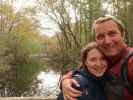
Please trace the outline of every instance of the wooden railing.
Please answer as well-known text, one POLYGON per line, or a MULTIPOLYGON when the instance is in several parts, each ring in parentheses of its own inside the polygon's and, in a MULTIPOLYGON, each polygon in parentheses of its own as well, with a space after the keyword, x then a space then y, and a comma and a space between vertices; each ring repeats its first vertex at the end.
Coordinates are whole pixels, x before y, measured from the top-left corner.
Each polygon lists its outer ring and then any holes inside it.
POLYGON ((56 100, 56 97, 43 97, 45 96, 41 97, 40 96, 38 97, 0 97, 0 100, 56 100))

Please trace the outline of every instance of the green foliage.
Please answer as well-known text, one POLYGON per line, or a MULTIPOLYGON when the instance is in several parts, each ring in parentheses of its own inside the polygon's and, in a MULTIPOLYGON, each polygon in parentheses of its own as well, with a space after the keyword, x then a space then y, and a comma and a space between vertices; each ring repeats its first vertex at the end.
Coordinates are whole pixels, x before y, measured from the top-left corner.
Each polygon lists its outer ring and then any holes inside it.
POLYGON ((16 86, 16 91, 20 94, 18 95, 22 95, 25 91, 27 91, 31 88, 31 84, 34 78, 36 77, 38 71, 39 73, 41 66, 39 62, 33 59, 31 59, 31 61, 29 63, 25 64, 17 65, 16 76, 15 84, 16 86))
POLYGON ((56 68, 60 68, 62 70, 67 68, 69 64, 71 67, 76 66, 78 65, 80 57, 80 51, 81 47, 93 40, 94 40, 91 30, 92 22, 99 16, 103 14, 101 7, 101 3, 103 3, 99 0, 57 0, 53 2, 50 3, 47 1, 40 0, 41 4, 46 4, 44 5, 43 6, 45 10, 45 7, 49 9, 46 13, 47 13, 50 18, 58 25, 61 32, 60 34, 57 34, 57 39, 58 41, 55 45, 59 46, 53 50, 50 50, 51 57, 50 57, 52 64, 53 62, 55 67, 56 65, 56 68), (71 14, 71 10, 72 11, 74 16, 72 18, 71 14), (73 18, 74 20, 74 21, 72 20, 73 18), (48 5, 50 6, 47 6, 48 5))
POLYGON ((34 46, 34 42, 33 42, 25 37, 20 33, 10 33, 8 37, 7 36, 6 47, 7 48, 5 52, 6 52, 6 56, 5 58, 6 62, 10 68, 9 70, 15 74, 11 74, 10 77, 12 77, 8 84, 10 83, 10 86, 13 86, 17 92, 17 96, 18 94, 19 96, 24 93, 24 92, 30 88, 30 85, 33 80, 34 79, 36 74, 40 71, 41 65, 39 59, 29 56, 36 53, 38 53, 40 47, 39 47, 37 43, 34 46))
MULTIPOLYGON (((31 83, 36 74, 38 73, 41 67, 40 59, 36 57, 32 56, 33 55, 37 55, 40 53, 41 49, 41 43, 39 40, 38 30, 37 30, 39 26, 37 19, 36 17, 35 19, 35 12, 31 11, 30 8, 25 9, 25 11, 21 9, 23 11, 18 11, 14 10, 13 6, 13 2, 11 2, 8 0, 4 1, 2 0, 0 4, 0 15, 1 13, 0 20, 0 24, 1 22, 0 29, 0 75, 0 84, 4 90, 6 88, 12 91, 14 93, 8 94, 7 92, 6 96, 21 96, 21 94, 28 89, 29 89, 31 83)), ((3 91, 3 95, 5 92, 5 91, 3 91)), ((0 91, 2 91, 1 89, 0 87, 0 91)))
POLYGON ((30 50, 31 54, 36 54, 41 51, 41 46, 43 46, 39 43, 35 41, 29 40, 28 40, 23 44, 27 45, 27 46, 30 50))
POLYGON ((6 71, 10 69, 10 66, 7 64, 0 63, 0 73, 6 72, 6 71))
POLYGON ((78 66, 79 65, 80 53, 80 48, 76 48, 72 49, 68 48, 66 52, 66 50, 62 51, 61 51, 56 48, 54 48, 54 49, 49 51, 48 55, 51 55, 49 57, 49 61, 47 62, 51 65, 48 66, 54 66, 52 68, 57 71, 59 71, 66 72, 64 71, 68 70, 68 68, 74 68, 78 66))

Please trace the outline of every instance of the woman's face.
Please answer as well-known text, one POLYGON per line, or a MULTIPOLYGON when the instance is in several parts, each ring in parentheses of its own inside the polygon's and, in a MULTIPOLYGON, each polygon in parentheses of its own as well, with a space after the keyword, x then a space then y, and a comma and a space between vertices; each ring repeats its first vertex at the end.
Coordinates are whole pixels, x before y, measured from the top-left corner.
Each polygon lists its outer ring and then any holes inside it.
POLYGON ((107 69, 107 62, 104 56, 98 49, 94 48, 95 49, 92 49, 88 52, 86 62, 85 60, 85 64, 87 67, 88 71, 97 77, 99 77, 103 76, 103 75, 107 69))

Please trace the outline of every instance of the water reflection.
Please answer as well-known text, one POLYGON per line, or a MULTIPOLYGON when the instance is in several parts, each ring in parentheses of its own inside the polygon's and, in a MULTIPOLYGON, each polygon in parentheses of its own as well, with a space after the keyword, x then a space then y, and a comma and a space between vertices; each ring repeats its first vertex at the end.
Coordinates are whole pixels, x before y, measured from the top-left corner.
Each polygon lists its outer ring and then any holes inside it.
POLYGON ((40 82, 38 83, 38 87, 39 95, 44 96, 56 96, 59 92, 59 86, 58 85, 60 74, 55 72, 51 70, 47 72, 40 72, 40 73, 37 78, 40 82))

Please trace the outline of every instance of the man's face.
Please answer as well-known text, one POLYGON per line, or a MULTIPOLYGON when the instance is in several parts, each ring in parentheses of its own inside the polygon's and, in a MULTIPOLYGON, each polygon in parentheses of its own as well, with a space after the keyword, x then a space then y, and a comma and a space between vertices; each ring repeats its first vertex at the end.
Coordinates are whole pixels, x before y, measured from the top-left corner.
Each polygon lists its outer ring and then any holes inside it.
POLYGON ((116 23, 114 21, 110 20, 105 22, 97 24, 96 23, 95 29, 96 37, 96 41, 97 43, 100 47, 107 57, 114 57, 118 55, 123 48, 125 43, 124 44, 123 37, 124 33, 121 33, 121 32, 118 27, 116 23))

